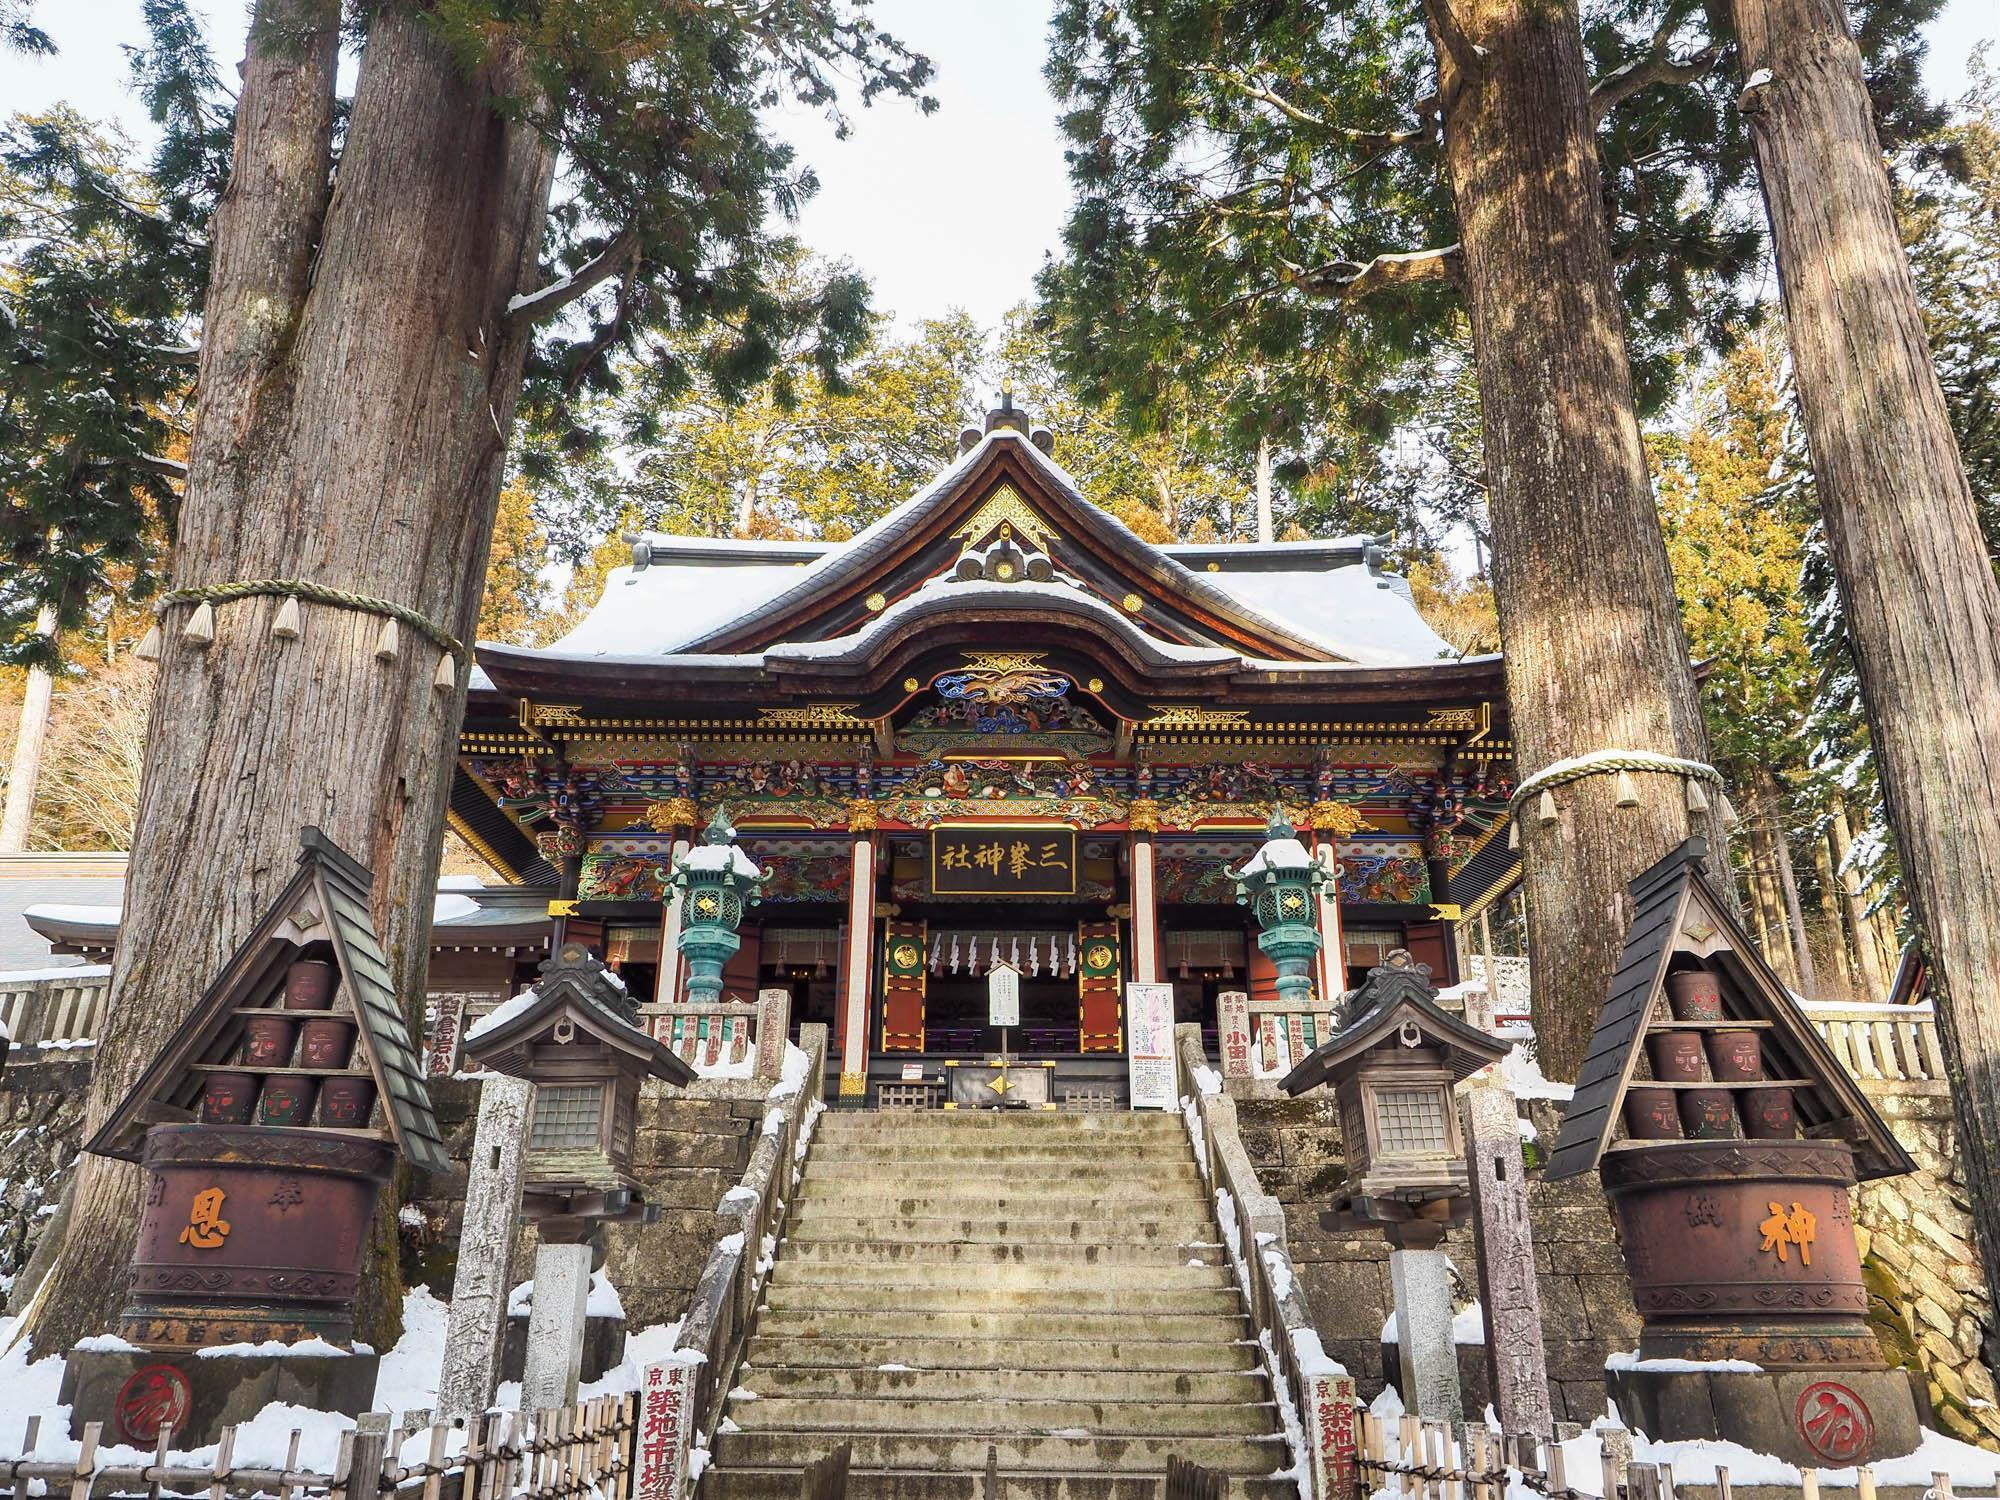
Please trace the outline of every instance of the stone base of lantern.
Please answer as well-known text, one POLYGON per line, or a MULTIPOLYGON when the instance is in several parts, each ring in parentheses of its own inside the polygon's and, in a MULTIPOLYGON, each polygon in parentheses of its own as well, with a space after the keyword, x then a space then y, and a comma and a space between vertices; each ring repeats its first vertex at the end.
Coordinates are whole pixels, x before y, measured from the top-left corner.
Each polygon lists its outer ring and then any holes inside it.
POLYGON ((1657 1360, 1606 1370, 1606 1386, 1626 1425, 1657 1441, 1719 1439, 1805 1467, 1841 1468, 1905 1455, 1915 1450, 1921 1438, 1917 1405, 1909 1376, 1899 1370, 1823 1370, 1771 1372, 1701 1368, 1689 1361, 1657 1360))
MULTIPOLYGON (((627 1324, 625 1318, 606 1315, 587 1315, 584 1326, 580 1380, 586 1383, 600 1380, 623 1360, 627 1336, 627 1324)), ((504 1333, 500 1379, 507 1381, 524 1380, 531 1319, 525 1315, 509 1315, 504 1333)))
POLYGON ((173 1448, 187 1449, 215 1443, 224 1427, 249 1421, 272 1402, 355 1416, 371 1409, 380 1362, 375 1353, 284 1354, 215 1354, 205 1358, 186 1350, 104 1349, 79 1346, 68 1357, 58 1400, 70 1406, 70 1436, 80 1438, 87 1423, 102 1422, 102 1440, 151 1450, 164 1423, 173 1426, 173 1448))

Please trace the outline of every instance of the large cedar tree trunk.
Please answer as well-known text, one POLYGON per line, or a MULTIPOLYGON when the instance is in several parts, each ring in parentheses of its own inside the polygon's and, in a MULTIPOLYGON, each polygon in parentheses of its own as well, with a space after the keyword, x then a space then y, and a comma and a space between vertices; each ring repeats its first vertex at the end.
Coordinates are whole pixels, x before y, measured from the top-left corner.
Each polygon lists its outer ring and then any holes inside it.
MULTIPOLYGON (((1705 736, 1640 436, 1605 218, 1586 68, 1575 5, 1564 0, 1429 0, 1439 60, 1447 167, 1462 235, 1462 273, 1477 361, 1492 528, 1494 578, 1518 766, 1523 777, 1561 759, 1604 749, 1636 749, 1706 760, 1705 736)), ((1540 1058, 1552 1077, 1573 1077, 1604 1000, 1626 924, 1625 884, 1690 833, 1681 780, 1651 773, 1636 777, 1640 806, 1616 808, 1614 776, 1591 776, 1555 791, 1559 820, 1543 826, 1531 799, 1520 817, 1540 1058)), ((1696 825, 1721 850, 1722 830, 1696 825)))
MULTIPOLYGON (((336 180, 329 177, 338 0, 260 0, 243 81, 231 181, 216 213, 194 435, 174 578, 179 588, 248 579, 303 578, 411 606, 462 640, 471 636, 524 351, 523 336, 502 329, 507 300, 532 278, 545 221, 552 159, 538 136, 487 108, 487 82, 458 73, 405 6, 374 9, 336 180)), ((433 689, 440 651, 407 628, 392 664, 375 659, 380 617, 305 603, 303 637, 285 642, 269 634, 278 601, 260 597, 217 607, 215 642, 204 651, 179 641, 185 607, 167 617, 106 1034, 98 1051, 87 1118, 92 1129, 131 1084, 295 866, 300 825, 314 823, 375 871, 372 911, 403 994, 421 995, 447 787, 464 692, 433 689)), ((74 1189, 64 1245, 32 1330, 39 1351, 105 1328, 120 1306, 138 1210, 136 1169, 89 1157, 74 1189)))
POLYGON ((2000 1285, 2000 597, 1927 343, 1911 275, 1901 246, 1859 56, 1839 0, 1731 0, 1748 85, 1743 95, 1772 229, 1803 421, 1883 786, 1915 916, 1934 962, 1940 1031, 1959 1109, 1975 1222, 1990 1284, 2000 1285))

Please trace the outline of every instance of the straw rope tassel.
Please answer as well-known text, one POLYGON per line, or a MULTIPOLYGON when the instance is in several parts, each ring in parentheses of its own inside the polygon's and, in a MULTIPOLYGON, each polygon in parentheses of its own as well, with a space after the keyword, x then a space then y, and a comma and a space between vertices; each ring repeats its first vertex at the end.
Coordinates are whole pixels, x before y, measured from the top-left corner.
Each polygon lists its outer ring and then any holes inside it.
POLYGON ((1684 778, 1686 810, 1691 813, 1702 813, 1709 811, 1709 803, 1701 782, 1694 777, 1684 778))
POLYGON ((1540 795, 1537 816, 1540 823, 1545 825, 1558 821, 1558 811, 1551 790, 1543 790, 1540 795))
POLYGON ((302 632, 302 617, 296 597, 287 596, 282 601, 271 626, 271 636, 281 640, 297 640, 302 632))
POLYGON ((181 639, 192 646, 207 647, 213 643, 215 632, 215 618, 213 606, 205 599, 192 611, 182 629, 181 639))
POLYGON ((1640 802, 1635 781, 1629 771, 1621 770, 1617 774, 1615 785, 1615 804, 1622 808, 1637 807, 1640 802))
POLYGON ((449 692, 456 688, 458 677, 456 660, 449 654, 442 654, 433 679, 433 686, 436 691, 449 692))
POLYGON ((155 621, 135 649, 134 654, 139 660, 150 662, 158 662, 163 648, 163 638, 159 625, 155 621))
POLYGON ((375 649, 374 655, 377 660, 384 663, 392 663, 397 657, 399 650, 399 624, 393 619, 384 620, 375 649))

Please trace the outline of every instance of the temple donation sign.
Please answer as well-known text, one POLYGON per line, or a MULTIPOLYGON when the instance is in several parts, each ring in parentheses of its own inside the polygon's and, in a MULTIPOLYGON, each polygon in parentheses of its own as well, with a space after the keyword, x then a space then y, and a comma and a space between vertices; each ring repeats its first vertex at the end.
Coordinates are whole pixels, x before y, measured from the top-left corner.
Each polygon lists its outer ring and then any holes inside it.
POLYGON ((1068 896, 1076 893, 1077 833, 1073 828, 1047 826, 1011 827, 980 825, 936 829, 931 836, 932 891, 937 895, 1017 895, 1068 896))

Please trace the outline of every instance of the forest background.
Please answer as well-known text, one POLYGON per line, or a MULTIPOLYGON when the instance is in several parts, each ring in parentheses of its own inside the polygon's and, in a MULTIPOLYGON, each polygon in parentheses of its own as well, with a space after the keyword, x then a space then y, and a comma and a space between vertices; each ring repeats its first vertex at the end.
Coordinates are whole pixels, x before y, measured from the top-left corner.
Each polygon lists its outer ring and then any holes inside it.
MULTIPOLYGON (((999 309, 982 286, 985 318, 959 307, 870 313, 838 368, 803 340, 747 391, 716 375, 718 347, 664 335, 637 351, 608 351, 601 380, 523 413, 490 558, 479 636, 526 645, 556 640, 589 607, 633 528, 718 536, 844 538, 868 524, 950 462, 958 428, 1003 386, 1056 433, 1056 455, 1094 499, 1153 541, 1386 534, 1431 623, 1462 653, 1494 651, 1477 395, 1464 336, 1372 401, 1330 402, 1309 424, 1258 421, 1292 373, 1218 348, 1197 379, 1169 382, 1142 410, 1100 393, 1071 356, 1081 316, 1052 260, 1036 294, 999 309)), ((9 524, 31 524, 52 451, 128 454, 101 482, 141 522, 77 569, 75 621, 38 636, 29 621, 0 676, 0 753, 11 773, 31 669, 51 673, 53 696, 27 848, 121 849, 132 829, 152 672, 131 650, 151 622, 144 596, 160 573, 187 413, 186 341, 201 273, 174 253, 212 206, 224 125, 206 101, 216 70, 197 16, 171 0, 150 0, 132 74, 159 139, 139 146, 112 121, 62 106, 7 117, 0 133, 0 355, 19 373, 0 397, 0 480, 9 524), (83 357, 50 357, 49 329, 73 332, 83 357)), ((1726 290, 1727 325, 1649 352, 1647 443, 1682 616, 1697 660, 1716 755, 1745 824, 1735 852, 1747 910, 1775 964, 1807 994, 1876 1000, 1886 990, 1901 940, 1899 881, 1822 541, 1768 262, 1754 254, 1726 290)), ((1964 62, 1964 88, 1895 149, 1900 215, 1948 402, 1990 542, 2000 533, 2000 77, 1978 48, 1964 62)), ((868 268, 814 255, 802 237, 785 252, 781 295, 806 306, 860 307, 868 268)), ((911 238, 947 244, 938 224, 911 224, 911 238)), ((1516 924, 1500 922, 1498 942, 1519 952, 1516 924)), ((476 869, 470 851, 456 850, 447 868, 476 869)))

